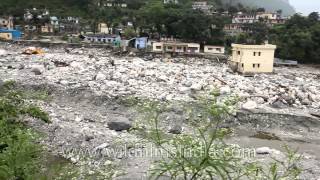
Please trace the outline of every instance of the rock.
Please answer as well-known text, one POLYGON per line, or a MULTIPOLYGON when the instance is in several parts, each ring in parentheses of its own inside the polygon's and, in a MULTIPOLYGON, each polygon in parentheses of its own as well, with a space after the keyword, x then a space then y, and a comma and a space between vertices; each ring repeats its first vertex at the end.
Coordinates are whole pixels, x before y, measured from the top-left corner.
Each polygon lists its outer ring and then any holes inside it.
POLYGON ((182 130, 182 127, 179 125, 175 125, 171 127, 170 126, 169 133, 174 134, 181 134, 182 130))
POLYGON ((191 90, 199 91, 202 90, 203 86, 199 83, 195 83, 197 84, 194 84, 191 86, 191 90))
POLYGON ((287 108, 288 106, 279 100, 276 101, 270 105, 274 108, 279 108, 279 109, 283 108, 287 108))
POLYGON ((311 103, 309 99, 305 98, 306 99, 302 99, 301 102, 302 105, 310 105, 311 103))
POLYGON ((102 81, 106 79, 106 75, 100 72, 95 76, 95 80, 100 81, 102 81))
POLYGON ((130 120, 124 117, 119 117, 116 119, 112 120, 106 124, 108 125, 109 129, 117 131, 129 130, 132 126, 132 123, 129 121, 130 120))
POLYGON ((231 90, 229 86, 223 86, 225 87, 221 87, 220 90, 220 94, 222 95, 226 95, 231 93, 231 90))
POLYGON ((108 143, 104 143, 94 148, 95 151, 102 150, 108 147, 110 145, 108 143))
POLYGON ((258 148, 254 151, 256 151, 256 154, 264 155, 271 154, 280 154, 280 151, 273 149, 272 149, 268 147, 262 147, 258 148))
POLYGON ((31 72, 32 72, 36 75, 41 75, 44 71, 44 67, 40 65, 35 65, 31 67, 31 72))
POLYGON ((257 103, 253 101, 247 101, 246 103, 242 105, 242 109, 247 110, 252 110, 257 108, 257 103))
POLYGON ((95 138, 94 137, 93 135, 92 135, 85 135, 85 141, 89 141, 95 138))
POLYGON ((3 49, 0 49, 0 56, 8 54, 7 53, 7 51, 3 49))

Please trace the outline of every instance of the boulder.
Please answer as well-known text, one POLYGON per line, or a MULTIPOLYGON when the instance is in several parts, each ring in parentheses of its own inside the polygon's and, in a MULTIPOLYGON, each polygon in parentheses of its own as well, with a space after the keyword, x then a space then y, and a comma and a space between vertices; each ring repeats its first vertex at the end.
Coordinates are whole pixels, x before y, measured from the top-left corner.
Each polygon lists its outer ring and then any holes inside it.
POLYGON ((31 67, 31 72, 32 72, 36 75, 41 75, 44 71, 44 67, 40 65, 36 65, 31 67))
POLYGON ((223 86, 225 87, 221 87, 220 90, 220 94, 222 95, 226 95, 231 93, 231 90, 229 86, 223 86))
POLYGON ((258 148, 254 151, 256 151, 256 154, 264 155, 271 154, 280 154, 280 151, 273 149, 272 149, 268 147, 262 147, 258 148))
POLYGON ((109 129, 117 131, 129 130, 132 126, 132 124, 129 120, 128 118, 123 117, 119 117, 116 119, 112 120, 107 123, 107 124, 109 128, 109 129))
POLYGON ((106 79, 106 75, 100 72, 95 76, 95 80, 100 81, 102 81, 106 79))
POLYGON ((174 134, 181 134, 182 132, 182 127, 179 125, 175 125, 171 127, 170 126, 169 133, 174 134))
POLYGON ((197 84, 194 84, 191 86, 191 90, 199 91, 202 90, 203 86, 199 83, 195 83, 197 84))
POLYGON ((248 101, 242 105, 242 109, 247 110, 252 110, 257 108, 257 103, 253 101, 248 101))
POLYGON ((3 49, 0 49, 0 56, 8 54, 7 53, 7 51, 3 49))

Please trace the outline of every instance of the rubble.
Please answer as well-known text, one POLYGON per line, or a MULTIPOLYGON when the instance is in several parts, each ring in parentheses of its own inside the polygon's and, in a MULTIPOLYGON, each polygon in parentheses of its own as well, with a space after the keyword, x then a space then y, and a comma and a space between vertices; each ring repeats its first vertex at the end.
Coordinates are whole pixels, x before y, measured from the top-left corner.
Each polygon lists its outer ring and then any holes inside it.
MULTIPOLYGON (((0 58, 0 87, 3 80, 14 80, 23 85, 52 87, 63 91, 65 93, 57 94, 53 102, 40 104, 49 114, 53 123, 46 126, 35 124, 31 127, 37 127, 48 134, 48 144, 52 146, 55 151, 61 151, 66 148, 93 149, 99 150, 110 147, 115 138, 125 142, 136 141, 137 137, 127 132, 131 127, 131 113, 127 110, 120 106, 115 106, 112 102, 104 103, 105 101, 130 97, 146 98, 164 100, 175 102, 193 102, 198 95, 205 95, 219 88, 221 96, 236 95, 240 97, 239 107, 248 110, 263 110, 261 114, 253 114, 246 111, 236 115, 240 124, 252 124, 252 127, 275 128, 286 126, 296 128, 293 134, 301 133, 301 128, 306 135, 311 129, 313 133, 318 132, 314 126, 318 126, 318 120, 313 117, 290 115, 295 113, 319 115, 320 103, 320 92, 319 69, 302 65, 298 68, 282 67, 275 67, 275 74, 257 74, 252 77, 246 77, 228 70, 228 64, 195 57, 181 57, 165 59, 155 56, 151 59, 127 56, 119 57, 113 56, 108 50, 79 48, 70 49, 66 52, 64 48, 51 48, 43 56, 21 54, 23 47, 14 45, 7 46, 0 43, 0 48, 6 51, 0 58), (83 92, 74 98, 74 93, 83 92)), ((178 125, 170 123, 168 131, 174 134, 184 133, 188 131, 183 125, 185 118, 180 117, 182 123, 178 125)), ((262 155, 272 152, 270 149, 258 149, 262 155)), ((138 162, 140 170, 144 168, 144 163, 134 161, 133 165, 138 162)), ((182 112, 175 107, 175 114, 182 116, 182 112)), ((173 116, 171 120, 177 120, 178 116, 173 116)), ((312 134, 312 137, 318 137, 318 134, 312 134)), ((70 158, 76 159, 72 154, 70 158)), ((62 155, 69 157, 67 153, 62 155)))

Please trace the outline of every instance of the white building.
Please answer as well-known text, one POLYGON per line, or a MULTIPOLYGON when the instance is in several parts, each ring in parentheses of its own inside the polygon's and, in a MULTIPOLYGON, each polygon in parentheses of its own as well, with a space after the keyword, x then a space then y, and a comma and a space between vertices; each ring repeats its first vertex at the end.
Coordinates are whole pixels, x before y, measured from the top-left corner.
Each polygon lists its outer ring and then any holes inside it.
POLYGON ((205 45, 204 48, 204 53, 211 54, 223 54, 225 53, 225 49, 224 46, 219 46, 205 45))

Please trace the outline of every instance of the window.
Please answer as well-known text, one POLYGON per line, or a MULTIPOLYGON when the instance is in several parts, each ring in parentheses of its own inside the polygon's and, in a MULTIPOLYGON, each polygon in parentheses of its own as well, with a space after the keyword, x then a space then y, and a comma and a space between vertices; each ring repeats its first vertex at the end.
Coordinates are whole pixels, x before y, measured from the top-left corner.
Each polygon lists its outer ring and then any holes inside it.
POLYGON ((221 48, 216 48, 216 51, 221 52, 221 48))
POLYGON ((244 68, 244 64, 242 62, 241 67, 244 68))
POLYGON ((208 48, 209 51, 213 50, 213 48, 208 48))
POLYGON ((183 48, 181 47, 177 47, 177 50, 181 50, 183 48))
POLYGON ((257 64, 253 64, 253 68, 255 68, 255 65, 257 64))
POLYGON ((257 64, 258 68, 260 68, 260 64, 257 64))
POLYGON ((171 50, 172 48, 173 50, 172 46, 168 46, 167 49, 171 50))
POLYGON ((259 63, 257 64, 253 64, 253 68, 260 68, 260 64, 259 63))
POLYGON ((156 49, 161 49, 161 46, 156 46, 156 49))
POLYGON ((254 51, 253 56, 256 56, 256 52, 255 53, 254 51))
POLYGON ((240 51, 237 51, 237 54, 240 55, 240 51))
POLYGON ((261 56, 261 52, 259 52, 258 55, 261 56))

